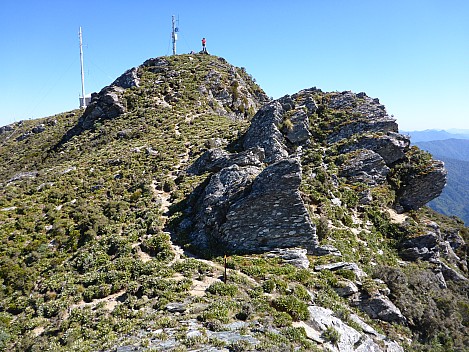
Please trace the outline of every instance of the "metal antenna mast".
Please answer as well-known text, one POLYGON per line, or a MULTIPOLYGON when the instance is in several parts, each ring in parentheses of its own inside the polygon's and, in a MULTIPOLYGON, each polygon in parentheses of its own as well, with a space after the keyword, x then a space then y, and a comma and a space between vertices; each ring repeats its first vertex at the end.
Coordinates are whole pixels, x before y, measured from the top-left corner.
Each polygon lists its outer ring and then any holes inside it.
POLYGON ((83 28, 79 27, 79 39, 80 55, 81 75, 81 79, 82 95, 80 101, 80 108, 86 108, 85 94, 84 77, 83 57, 83 53, 82 34, 82 29, 83 28))
POLYGON ((172 19, 172 41, 173 47, 172 52, 173 50, 173 55, 176 55, 176 42, 178 38, 177 37, 178 27, 176 27, 176 24, 175 17, 173 14, 172 19))

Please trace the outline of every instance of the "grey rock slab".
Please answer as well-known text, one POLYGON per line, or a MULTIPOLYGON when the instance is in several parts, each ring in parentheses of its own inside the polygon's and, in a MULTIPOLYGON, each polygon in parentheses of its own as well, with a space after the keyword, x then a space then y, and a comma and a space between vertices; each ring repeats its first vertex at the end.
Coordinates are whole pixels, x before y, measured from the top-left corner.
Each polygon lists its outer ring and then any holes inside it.
POLYGON ((356 263, 344 262, 336 262, 338 263, 333 263, 315 266, 314 269, 316 271, 329 270, 333 271, 340 270, 348 270, 353 271, 358 279, 360 279, 364 277, 367 277, 367 275, 364 271, 360 269, 356 263))
POLYGON ((394 323, 402 324, 406 323, 407 319, 403 315, 399 309, 391 302, 389 298, 379 293, 376 293, 370 296, 364 293, 357 296, 358 297, 351 303, 357 306, 363 311, 368 314, 371 318, 375 319, 379 319, 387 322, 394 323))
POLYGON ((283 262, 290 264, 296 267, 305 269, 309 268, 310 262, 307 256, 307 250, 302 248, 280 248, 269 252, 267 255, 269 257, 276 257, 281 258, 283 262))

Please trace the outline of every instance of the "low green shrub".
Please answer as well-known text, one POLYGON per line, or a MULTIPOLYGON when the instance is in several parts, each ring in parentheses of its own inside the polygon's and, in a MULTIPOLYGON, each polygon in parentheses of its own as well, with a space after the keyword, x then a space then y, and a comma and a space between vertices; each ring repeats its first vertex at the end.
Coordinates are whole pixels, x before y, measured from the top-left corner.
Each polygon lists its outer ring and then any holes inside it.
POLYGON ((275 309, 279 311, 288 313, 292 318, 292 319, 296 321, 301 320, 306 320, 311 316, 308 309, 308 305, 304 302, 292 295, 287 295, 278 297, 272 301, 272 305, 275 309))
POLYGON ((226 284, 222 282, 213 282, 206 290, 207 292, 213 294, 213 295, 228 296, 233 297, 237 294, 238 290, 237 286, 233 284, 226 284))

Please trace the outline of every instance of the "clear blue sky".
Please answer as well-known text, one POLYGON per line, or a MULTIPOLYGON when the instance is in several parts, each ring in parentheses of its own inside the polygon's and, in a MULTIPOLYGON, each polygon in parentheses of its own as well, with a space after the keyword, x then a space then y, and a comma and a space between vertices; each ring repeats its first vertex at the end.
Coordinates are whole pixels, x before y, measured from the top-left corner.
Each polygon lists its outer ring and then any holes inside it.
POLYGON ((402 130, 469 128, 469 0, 296 0, 284 1, 268 0, 206 1, 118 0, 71 1, 65 0, 0 0, 0 126, 19 120, 47 116, 76 108, 81 88, 78 37, 78 27, 83 26, 86 92, 97 91, 109 84, 127 69, 139 65, 148 58, 170 54, 171 15, 179 15, 178 53, 200 50, 200 39, 206 36, 208 52, 225 58, 234 65, 246 67, 269 96, 276 98, 314 86, 326 91, 364 91, 370 96, 378 98, 397 119, 402 130))

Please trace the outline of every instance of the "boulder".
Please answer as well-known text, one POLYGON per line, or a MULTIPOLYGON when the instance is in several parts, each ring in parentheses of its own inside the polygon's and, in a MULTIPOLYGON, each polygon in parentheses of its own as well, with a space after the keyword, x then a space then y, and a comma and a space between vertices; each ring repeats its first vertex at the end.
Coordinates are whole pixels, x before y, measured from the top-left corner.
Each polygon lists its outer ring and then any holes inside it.
POLYGON ((352 281, 346 280, 340 280, 337 285, 337 287, 334 287, 334 291, 340 296, 343 297, 347 297, 352 295, 358 292, 359 291, 357 286, 352 281))
POLYGON ((442 262, 440 262, 441 271, 443 275, 445 280, 450 280, 460 282, 469 282, 469 279, 467 278, 456 270, 452 268, 446 264, 442 262))
MULTIPOLYGON (((322 333, 321 338, 324 342, 324 346, 327 350, 343 352, 355 352, 357 351, 368 352, 372 351, 381 352, 387 351, 380 346, 385 338, 377 334, 372 334, 368 335, 367 331, 360 332, 351 327, 335 316, 332 310, 316 306, 311 306, 308 308, 311 318, 305 323, 315 331, 322 333), (337 341, 328 341, 328 337, 327 332, 333 330, 337 332, 337 341)), ((316 334, 310 334, 312 339, 319 342, 316 334)), ((395 350, 397 351, 403 352, 403 348, 395 350)), ((395 342, 394 345, 400 347, 395 342)), ((356 319, 361 320, 357 317, 356 319)))
POLYGON ((338 257, 342 257, 342 255, 340 251, 338 249, 331 245, 317 245, 313 250, 312 254, 319 256, 331 255, 334 256, 338 257))
POLYGON ((360 293, 350 302, 356 306, 367 314, 373 319, 379 319, 391 323, 404 324, 408 321, 403 315, 399 309, 391 302, 389 298, 385 296, 380 293, 375 293, 371 295, 367 293, 360 293))
POLYGON ((367 277, 367 275, 364 271, 360 269, 356 263, 344 262, 336 262, 338 263, 333 263, 320 265, 316 265, 314 268, 315 271, 319 271, 328 270, 332 271, 343 270, 349 270, 354 272, 355 276, 359 279, 366 277, 367 277))
POLYGON ((165 310, 171 313, 184 313, 186 310, 187 309, 185 304, 183 303, 173 302, 175 303, 170 303, 165 306, 165 310))
POLYGON ((439 258, 439 252, 438 248, 439 238, 434 232, 430 232, 426 235, 425 235, 403 241, 400 245, 400 255, 403 259, 408 260, 414 261, 418 259, 428 261, 432 260, 434 261, 439 258))
POLYGON ((40 124, 32 128, 32 133, 36 134, 44 132, 46 129, 45 124, 40 124))
POLYGON ((19 142, 24 140, 30 137, 31 135, 32 137, 32 132, 30 131, 27 132, 22 134, 15 139, 15 140, 19 142))

